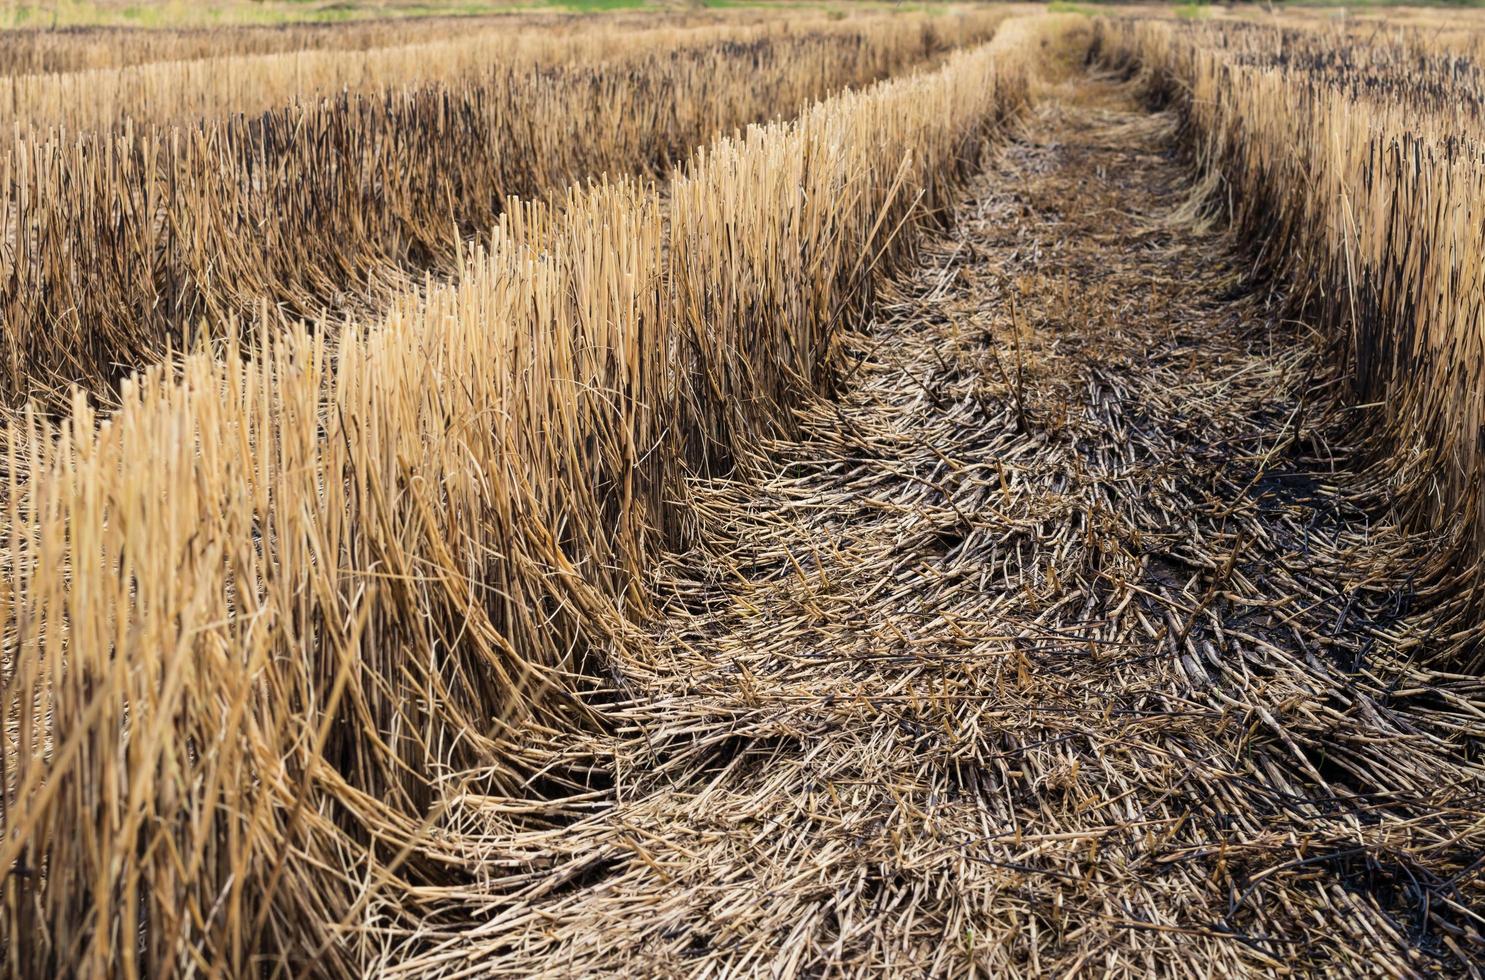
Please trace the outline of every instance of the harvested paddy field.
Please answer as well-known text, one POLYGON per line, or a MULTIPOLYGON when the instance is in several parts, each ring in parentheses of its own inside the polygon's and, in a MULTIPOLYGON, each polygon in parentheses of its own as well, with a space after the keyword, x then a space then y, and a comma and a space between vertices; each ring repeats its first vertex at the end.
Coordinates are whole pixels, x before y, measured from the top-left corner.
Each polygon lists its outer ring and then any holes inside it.
MULTIPOLYGON (((156 268, 191 305, 156 306, 138 331, 122 265, 104 319, 68 312, 90 359, 13 355, 6 451, 0 951, 10 975, 619 976, 1474 976, 1485 970, 1485 667, 1479 550, 1481 160, 1474 28, 1240 18, 1185 24, 1147 12, 1091 18, 1004 8, 903 39, 904 22, 674 25, 618 43, 623 105, 664 106, 656 91, 748 89, 727 111, 647 115, 593 150, 574 129, 550 145, 524 122, 500 130, 574 154, 559 167, 490 163, 503 142, 442 121, 451 96, 429 87, 412 114, 329 116, 322 145, 361 169, 331 171, 384 210, 347 236, 341 199, 303 198, 303 255, 250 282, 193 260, 156 268), (377 148, 427 168, 392 201, 377 148), (677 56, 640 55, 686 31, 742 32, 746 45, 694 34, 677 56), (491 204, 502 179, 533 190, 491 204), (465 149, 437 167, 442 134, 465 149)), ((602 68, 540 77, 567 101, 612 84, 602 68)), ((312 53, 333 60, 378 30, 364 27, 312 53)), ((235 233, 217 225, 210 245, 251 266, 235 233)), ((275 180, 318 173, 307 143, 275 180)), ((239 131, 258 168, 270 128, 239 131)), ((43 331, 50 306, 7 305, 43 331)))
POLYGON ((1312 330, 1282 318, 1275 283, 1254 279, 1240 242, 1202 220, 1176 146, 1177 117, 1143 112, 1131 87, 1080 76, 1054 89, 972 184, 951 233, 926 241, 916 265, 882 289, 880 322, 849 338, 843 391, 799 410, 796 437, 763 441, 732 477, 695 486, 701 544, 666 560, 652 588, 663 605, 655 633, 612 652, 615 735, 552 756, 558 767, 597 763, 612 786, 552 806, 553 829, 512 837, 504 804, 475 798, 454 805, 480 886, 439 910, 435 951, 404 966, 412 976, 439 966, 527 974, 789 974, 1193 976, 1278 970, 1411 973, 1432 961, 1463 971, 1478 953, 1474 898, 1456 888, 1482 855, 1485 771, 1459 738, 1485 707, 1485 683, 1419 665, 1417 651, 1466 650, 1477 637, 1449 562, 1460 541, 1402 531, 1386 475, 1368 470, 1337 376, 1312 330))

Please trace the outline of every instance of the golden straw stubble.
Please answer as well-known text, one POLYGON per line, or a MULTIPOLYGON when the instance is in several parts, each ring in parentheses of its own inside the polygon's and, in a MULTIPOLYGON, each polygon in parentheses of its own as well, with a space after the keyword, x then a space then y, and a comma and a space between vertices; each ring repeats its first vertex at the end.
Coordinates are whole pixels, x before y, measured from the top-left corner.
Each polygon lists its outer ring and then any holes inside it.
MULTIPOLYGON (((163 976, 206 969, 363 974, 393 937, 417 934, 420 894, 459 883, 442 807, 463 791, 519 797, 586 777, 537 767, 532 740, 596 725, 604 646, 624 642, 646 600, 640 583, 657 546, 686 537, 685 474, 723 461, 734 439, 788 425, 791 400, 830 381, 835 336, 868 314, 872 276, 909 257, 915 232, 976 165, 978 147, 1027 102, 1026 71, 1043 28, 1018 23, 1007 41, 954 54, 939 68, 834 97, 797 117, 717 141, 662 185, 620 178, 505 209, 487 242, 469 249, 453 281, 410 292, 365 321, 268 326, 123 380, 117 408, 101 419, 79 393, 59 422, 32 410, 9 421, 3 704, 7 725, 0 866, 16 868, 2 887, 5 947, 11 972, 163 976), (464 790, 452 773, 479 773, 464 790)), ((107 167, 144 166, 135 144, 107 167)), ((139 206, 176 207, 169 193, 139 206)))

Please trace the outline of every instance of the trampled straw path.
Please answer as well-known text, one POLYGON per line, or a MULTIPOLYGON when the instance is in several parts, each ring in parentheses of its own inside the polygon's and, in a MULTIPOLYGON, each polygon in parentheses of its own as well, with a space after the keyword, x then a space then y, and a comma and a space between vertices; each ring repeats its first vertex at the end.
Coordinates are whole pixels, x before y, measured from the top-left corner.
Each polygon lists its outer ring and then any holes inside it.
POLYGON ((803 441, 762 445, 739 476, 697 487, 706 547, 673 558, 655 584, 665 614, 652 633, 612 650, 616 735, 555 747, 548 771, 591 774, 592 791, 540 807, 472 795, 451 801, 447 860, 470 865, 467 885, 427 894, 418 924, 389 908, 388 968, 406 975, 1010 975, 1215 976, 1289 969, 1338 975, 1478 972, 1485 842, 1485 680, 1426 666, 1462 662, 1478 641, 1450 539, 1406 534, 1392 518, 1386 461, 1364 462, 1365 410, 1346 406, 1340 377, 1304 326, 1277 316, 1279 285, 1252 280, 1241 245, 1201 220, 1170 116, 1146 113, 1113 81, 1081 79, 1044 104, 974 187, 953 232, 927 244, 915 273, 890 285, 879 330, 853 339, 841 396, 803 409, 803 441))

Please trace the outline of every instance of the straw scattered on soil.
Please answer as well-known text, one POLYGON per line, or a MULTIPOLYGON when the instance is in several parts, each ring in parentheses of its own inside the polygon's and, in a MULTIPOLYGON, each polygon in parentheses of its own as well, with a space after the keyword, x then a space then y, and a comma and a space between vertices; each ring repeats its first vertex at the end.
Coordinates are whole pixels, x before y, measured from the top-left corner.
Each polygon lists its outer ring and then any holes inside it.
POLYGON ((1454 539, 1406 533, 1394 519, 1387 467, 1359 450, 1366 427, 1310 330, 1279 318, 1277 285, 1252 280, 1241 245, 1201 222, 1170 116, 1147 114, 1113 81, 1078 79, 1047 101, 973 189, 953 233, 927 245, 915 273, 890 285, 878 330, 852 339, 855 360, 840 397, 802 410, 802 440, 761 445, 735 478, 697 487, 705 547, 671 559, 656 584, 664 620, 611 651, 615 735, 555 747, 547 772, 589 788, 546 805, 464 794, 450 800, 446 860, 471 868, 465 886, 427 892, 422 927, 388 936, 388 962, 403 974, 990 974, 1223 975, 1273 971, 1460 975, 1484 957, 1485 859, 1485 680, 1421 667, 1466 658, 1479 639, 1454 539))

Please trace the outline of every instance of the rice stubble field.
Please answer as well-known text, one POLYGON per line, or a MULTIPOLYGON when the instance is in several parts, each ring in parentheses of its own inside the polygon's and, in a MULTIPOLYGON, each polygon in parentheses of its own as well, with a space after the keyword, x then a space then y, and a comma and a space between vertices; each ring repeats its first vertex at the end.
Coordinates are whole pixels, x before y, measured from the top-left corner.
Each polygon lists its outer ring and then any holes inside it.
POLYGON ((53 976, 1476 975, 1485 961, 1485 702, 1479 526, 1481 84, 1474 21, 1236 13, 1200 20, 1111 7, 1095 17, 1008 6, 827 17, 802 9, 422 22, 404 39, 377 21, 340 27, 15 37, 0 43, 14 137, 4 184, 4 587, 0 591, 0 953, 10 976, 53 976))

